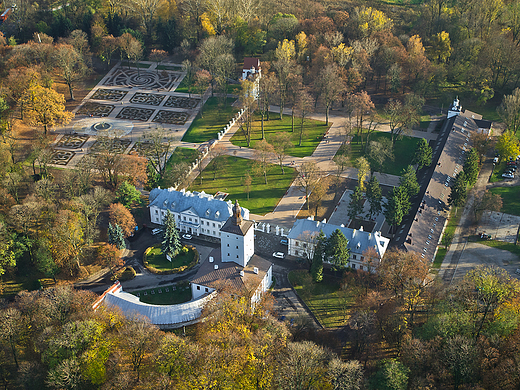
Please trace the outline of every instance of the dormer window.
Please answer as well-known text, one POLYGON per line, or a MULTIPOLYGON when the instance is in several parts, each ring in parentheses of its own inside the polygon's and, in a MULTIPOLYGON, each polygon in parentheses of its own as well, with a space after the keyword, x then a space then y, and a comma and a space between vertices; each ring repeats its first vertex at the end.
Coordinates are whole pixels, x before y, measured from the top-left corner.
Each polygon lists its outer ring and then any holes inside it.
POLYGON ((220 214, 219 210, 218 212, 217 210, 215 213, 215 218, 219 218, 220 214))
POLYGON ((207 218, 210 214, 211 210, 208 208, 206 211, 205 215, 206 215, 207 218))
POLYGON ((167 207, 168 203, 168 200, 165 200, 163 203, 164 207, 167 207))

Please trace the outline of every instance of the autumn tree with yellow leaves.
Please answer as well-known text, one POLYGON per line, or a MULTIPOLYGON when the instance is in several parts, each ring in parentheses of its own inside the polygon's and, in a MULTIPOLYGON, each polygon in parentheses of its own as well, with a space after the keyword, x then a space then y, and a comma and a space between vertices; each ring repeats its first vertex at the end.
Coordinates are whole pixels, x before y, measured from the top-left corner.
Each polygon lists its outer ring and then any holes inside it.
POLYGON ((46 135, 49 126, 64 125, 69 123, 74 114, 65 110, 65 99, 63 95, 50 88, 46 88, 39 85, 35 85, 26 90, 22 96, 21 100, 26 110, 26 114, 25 118, 26 122, 32 125, 43 126, 46 135))

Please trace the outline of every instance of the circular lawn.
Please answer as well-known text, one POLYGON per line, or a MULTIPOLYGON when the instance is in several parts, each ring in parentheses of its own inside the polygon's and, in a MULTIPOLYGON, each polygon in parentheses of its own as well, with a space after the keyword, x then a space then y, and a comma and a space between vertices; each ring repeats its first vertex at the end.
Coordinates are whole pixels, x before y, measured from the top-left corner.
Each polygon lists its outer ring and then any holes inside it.
POLYGON ((159 245, 147 249, 145 253, 145 266, 154 273, 154 269, 160 273, 170 273, 181 272, 193 267, 198 261, 198 252, 194 247, 188 246, 184 246, 189 250, 186 252, 181 249, 181 250, 177 256, 171 259, 171 261, 167 260, 166 256, 162 251, 159 245))

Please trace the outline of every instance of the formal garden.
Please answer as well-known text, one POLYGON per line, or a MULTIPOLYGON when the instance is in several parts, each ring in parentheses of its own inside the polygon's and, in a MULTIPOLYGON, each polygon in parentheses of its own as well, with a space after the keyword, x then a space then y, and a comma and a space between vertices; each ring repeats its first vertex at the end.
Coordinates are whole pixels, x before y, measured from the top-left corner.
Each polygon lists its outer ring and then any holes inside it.
POLYGON ((170 305, 183 303, 191 300, 192 296, 190 284, 186 281, 182 281, 178 283, 147 289, 130 292, 132 294, 138 297, 141 302, 149 304, 164 305, 170 305))
MULTIPOLYGON (((366 142, 366 130, 363 134, 363 143, 358 135, 353 136, 350 144, 346 144, 341 147, 335 155, 346 155, 349 159, 350 164, 353 166, 357 158, 363 156, 367 158, 371 166, 375 171, 386 174, 390 174, 400 176, 403 172, 412 162, 420 138, 407 136, 399 137, 395 142, 393 149, 393 159, 385 155, 381 163, 377 162, 371 154, 366 152, 365 148, 366 142)), ((372 141, 383 143, 383 145, 391 143, 391 134, 387 132, 383 132, 375 131, 369 135, 369 142, 372 141)))
POLYGON ((198 263, 199 257, 198 251, 193 246, 183 246, 178 254, 170 260, 168 260, 165 254, 162 250, 160 244, 154 246, 147 249, 144 255, 144 265, 150 272, 158 274, 171 274, 185 271, 190 269, 198 263))
POLYGON ((239 201, 240 205, 250 210, 251 213, 262 215, 272 212, 295 178, 297 173, 294 168, 284 167, 284 175, 279 165, 268 164, 267 171, 267 185, 262 173, 255 172, 255 161, 231 156, 220 156, 213 159, 198 177, 194 181, 189 188, 190 191, 204 191, 211 194, 221 191, 229 193, 228 199, 239 201), (250 186, 246 185, 248 174, 251 179, 250 186))
POLYGON ((181 140, 185 142, 202 143, 217 138, 217 135, 234 116, 238 111, 238 109, 228 104, 224 104, 216 97, 211 97, 206 102, 202 110, 202 115, 200 111, 181 140))
MULTIPOLYGON (((289 156, 300 157, 310 156, 314 151, 323 138, 330 126, 326 126, 325 122, 316 120, 308 119, 304 119, 302 143, 299 147, 300 127, 301 120, 295 116, 294 121, 294 130, 293 132, 292 120, 291 116, 285 115, 280 120, 279 113, 270 112, 270 121, 264 120, 264 131, 266 140, 271 144, 275 144, 274 136, 282 132, 290 134, 293 146, 286 151, 289 156)), ((257 142, 262 139, 261 122, 261 118, 260 114, 256 113, 252 124, 250 148, 255 148, 257 142)), ((238 130, 230 140, 235 146, 247 147, 246 137, 242 131, 238 130)))

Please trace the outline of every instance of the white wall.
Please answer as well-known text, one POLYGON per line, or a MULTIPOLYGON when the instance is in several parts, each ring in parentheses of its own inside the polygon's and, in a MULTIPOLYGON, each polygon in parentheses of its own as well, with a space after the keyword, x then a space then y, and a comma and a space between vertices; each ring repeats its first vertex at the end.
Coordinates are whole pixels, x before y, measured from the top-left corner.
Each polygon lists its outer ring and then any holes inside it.
POLYGON ((192 296, 192 300, 195 300, 206 294, 208 294, 216 290, 212 288, 192 283, 191 284, 192 296))

